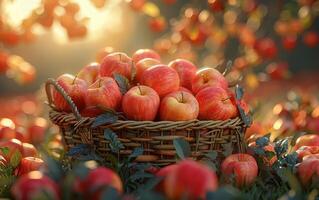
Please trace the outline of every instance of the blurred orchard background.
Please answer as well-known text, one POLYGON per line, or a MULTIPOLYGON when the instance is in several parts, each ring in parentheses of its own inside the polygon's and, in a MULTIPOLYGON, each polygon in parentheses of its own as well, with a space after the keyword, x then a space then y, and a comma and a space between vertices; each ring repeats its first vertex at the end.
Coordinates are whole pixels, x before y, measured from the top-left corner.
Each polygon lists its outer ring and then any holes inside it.
MULTIPOLYGON (((130 55, 136 50, 142 48, 152 48, 161 54, 164 64, 175 58, 183 58, 193 61, 199 68, 205 66, 214 67, 225 66, 228 61, 232 61, 232 69, 227 77, 229 82, 242 84, 247 92, 246 97, 254 111, 254 118, 265 123, 270 127, 283 131, 287 129, 296 130, 295 125, 276 120, 281 110, 302 111, 300 105, 311 98, 312 106, 311 111, 317 107, 319 60, 319 19, 319 0, 280 0, 276 1, 260 0, 141 0, 83 0, 79 1, 57 0, 0 0, 0 66, 0 102, 3 108, 1 117, 7 117, 9 112, 24 105, 24 111, 28 114, 35 112, 36 108, 43 108, 44 94, 40 88, 49 77, 55 78, 62 73, 75 73, 88 63, 98 61, 97 57, 103 55, 103 51, 122 51, 130 55), (36 98, 40 96, 40 100, 35 105, 28 101, 24 104, 18 98, 36 98), (287 108, 287 99, 290 103, 287 108)), ((308 117, 319 118, 319 109, 313 113, 308 111, 295 119, 305 126, 308 117)))

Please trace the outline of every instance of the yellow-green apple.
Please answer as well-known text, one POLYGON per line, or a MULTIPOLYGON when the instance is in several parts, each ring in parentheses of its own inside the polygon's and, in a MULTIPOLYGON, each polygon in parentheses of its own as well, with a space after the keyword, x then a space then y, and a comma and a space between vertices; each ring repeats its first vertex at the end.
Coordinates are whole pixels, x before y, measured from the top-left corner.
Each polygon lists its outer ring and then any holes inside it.
POLYGON ((153 58, 145 58, 136 63, 135 67, 136 69, 136 74, 135 79, 137 82, 141 82, 141 78, 143 73, 144 73, 144 71, 151 67, 155 65, 160 64, 160 61, 153 58))
POLYGON ((151 49, 141 49, 137 50, 132 56, 132 59, 134 63, 138 63, 141 60, 146 58, 150 58, 155 59, 159 61, 160 61, 160 55, 158 53, 151 49))
POLYGON ((177 72, 173 69, 167 66, 168 65, 159 64, 161 65, 156 65, 148 69, 143 73, 141 83, 152 88, 157 92, 160 97, 164 97, 167 94, 178 90, 180 85, 180 81, 177 72))
POLYGON ((4 141, 0 142, 0 147, 3 148, 8 148, 8 151, 6 152, 2 152, 0 149, 0 155, 1 155, 9 162, 11 158, 14 154, 18 153, 22 154, 22 145, 21 141, 20 141, 16 139, 10 139, 12 140, 4 141))
POLYGON ((302 146, 319 146, 319 135, 315 134, 306 134, 308 135, 303 135, 299 137, 296 141, 295 146, 294 144, 294 149, 296 150, 302 146))
POLYGON ((101 106, 105 108, 112 109, 116 110, 119 106, 121 101, 122 95, 118 86, 114 79, 109 77, 100 77, 99 79, 88 88, 86 96, 86 105, 88 109, 90 107, 101 106))
MULTIPOLYGON (((73 101, 79 110, 81 110, 85 105, 84 99, 87 88, 87 84, 85 81, 70 74, 63 74, 57 78, 57 82, 65 91, 70 97, 73 101)), ((57 109, 61 111, 67 111, 65 112, 71 111, 71 108, 61 94, 55 89, 53 89, 52 98, 53 96, 53 102, 57 109)))
POLYGON ((85 178, 76 180, 74 186, 74 190, 80 193, 81 193, 87 197, 97 197, 98 200, 99 198, 98 198, 101 194, 101 189, 103 189, 103 187, 112 187, 117 190, 117 192, 121 193, 123 192, 123 188, 121 180, 119 176, 114 172, 110 169, 103 167, 97 167, 97 168, 90 170, 88 174, 85 178))
POLYGON ((199 70, 198 70, 192 81, 192 90, 194 94, 196 94, 201 90, 207 87, 216 86, 216 87, 220 87, 226 90, 228 87, 228 83, 224 76, 217 70, 213 68, 203 68, 199 70))
MULTIPOLYGON (((247 154, 243 154, 239 153, 240 154, 233 154, 227 157, 222 163, 221 168, 221 172, 225 177, 226 179, 233 175, 234 175, 235 180, 237 187, 249 186, 250 185, 254 182, 258 174, 258 166, 256 160, 251 155, 247 154)), ((229 181, 231 180, 226 180, 229 181)))
POLYGON ((94 63, 91 63, 82 68, 78 74, 77 73, 77 77, 85 81, 86 81, 88 86, 92 84, 98 79, 100 71, 100 64, 98 63, 92 62, 94 63))
POLYGON ((56 200, 60 199, 60 193, 58 185, 50 178, 38 171, 33 171, 29 173, 24 175, 23 175, 16 181, 11 189, 11 193, 14 198, 14 199, 29 200, 41 197, 45 196, 44 195, 49 197, 49 199, 56 200))
POLYGON ((155 119, 157 112, 159 107, 160 101, 159 95, 156 92, 156 91, 151 88, 147 86, 139 85, 140 86, 135 86, 128 91, 123 97, 122 104, 122 109, 127 118, 130 119, 140 121, 151 121, 155 119))
POLYGON ((23 158, 22 158, 18 167, 16 171, 16 174, 19 176, 26 174, 32 171, 36 171, 40 169, 40 168, 44 166, 44 161, 42 159, 34 157, 25 157, 23 158))
POLYGON ((301 162, 303 159, 303 158, 310 155, 319 154, 319 146, 302 146, 296 150, 296 153, 298 154, 298 158, 301 162))
POLYGON ((22 157, 37 157, 38 153, 35 147, 33 147, 35 146, 29 143, 22 143, 22 157))
POLYGON ((225 120, 236 117, 238 113, 237 111, 237 107, 233 104, 227 92, 227 91, 222 88, 218 87, 208 87, 203 89, 197 93, 196 98, 199 104, 199 114, 198 118, 204 120, 225 120))
POLYGON ((196 99, 191 93, 179 91, 175 91, 175 92, 170 93, 163 98, 160 105, 160 119, 164 121, 185 121, 189 120, 198 119, 197 118, 199 111, 199 105, 196 99))
POLYGON ((113 74, 119 74, 123 76, 124 76, 130 80, 131 80, 131 74, 132 68, 133 62, 132 64, 132 59, 125 54, 126 53, 119 52, 115 52, 108 55, 102 60, 100 68, 100 76, 105 77, 111 77, 115 75, 113 74))
POLYGON ((164 179, 164 191, 168 199, 204 199, 207 192, 216 190, 218 186, 218 180, 216 175, 213 170, 204 165, 191 160, 184 160, 177 164, 178 166, 172 169, 167 175, 164 179))
POLYGON ((187 60, 183 59, 177 59, 172 61, 167 65, 177 71, 178 74, 180 79, 180 85, 188 89, 192 90, 192 81, 196 74, 197 68, 193 63, 187 60))
POLYGON ((299 165, 297 168, 297 170, 300 181, 304 187, 308 187, 313 182, 318 182, 319 172, 319 157, 313 156, 303 160, 299 165))

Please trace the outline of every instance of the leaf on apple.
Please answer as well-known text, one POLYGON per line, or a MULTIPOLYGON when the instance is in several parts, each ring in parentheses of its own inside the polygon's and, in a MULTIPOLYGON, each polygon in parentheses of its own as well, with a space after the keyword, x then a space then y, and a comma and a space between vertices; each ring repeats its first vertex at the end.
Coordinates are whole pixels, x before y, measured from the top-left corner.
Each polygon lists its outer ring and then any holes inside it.
POLYGON ((5 156, 9 154, 9 148, 7 147, 0 147, 0 151, 1 151, 4 156, 5 154, 5 156))
POLYGON ((11 158, 10 159, 10 165, 15 168, 16 167, 18 166, 22 158, 22 154, 18 151, 15 151, 11 158))
POLYGON ((108 128, 104 130, 104 137, 110 142, 109 145, 110 148, 112 152, 117 153, 122 149, 124 148, 124 146, 119 139, 116 133, 111 130, 111 129, 108 128))
POLYGON ((94 128, 95 128, 102 125, 109 124, 116 122, 118 119, 118 117, 116 113, 111 112, 107 112, 103 114, 102 114, 97 117, 96 118, 93 123, 91 127, 94 128))
POLYGON ((174 148, 175 146, 176 152, 177 154, 180 159, 184 159, 191 156, 191 150, 190 146, 188 142, 182 138, 177 138, 173 140, 174 148))
POLYGON ((128 91, 129 87, 129 80, 127 78, 120 74, 115 73, 113 76, 119 87, 122 94, 123 95, 128 91))

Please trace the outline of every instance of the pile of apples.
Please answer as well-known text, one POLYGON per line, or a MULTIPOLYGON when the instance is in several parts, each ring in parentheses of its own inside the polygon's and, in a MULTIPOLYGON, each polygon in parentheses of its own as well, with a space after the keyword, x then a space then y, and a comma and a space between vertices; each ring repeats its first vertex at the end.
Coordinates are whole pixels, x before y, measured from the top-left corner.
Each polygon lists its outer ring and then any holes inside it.
MULTIPOLYGON (((228 87, 228 83, 224 76, 216 69, 207 67, 199 69, 192 63, 183 59, 178 59, 171 61, 168 65, 161 63, 159 54, 150 49, 139 49, 131 57, 121 52, 116 52, 110 53, 103 58, 100 63, 92 63, 86 66, 75 76, 68 74, 63 74, 56 79, 57 82, 71 98, 79 110, 82 116, 93 117, 103 113, 105 109, 123 112, 127 119, 139 121, 154 121, 158 120, 167 121, 182 121, 198 119, 201 120, 224 120, 235 118, 238 114, 237 103, 248 113, 248 107, 244 101, 235 99, 234 92, 228 87)), ((53 102, 57 110, 66 112, 70 112, 71 108, 60 93, 54 89, 53 92, 53 102)))

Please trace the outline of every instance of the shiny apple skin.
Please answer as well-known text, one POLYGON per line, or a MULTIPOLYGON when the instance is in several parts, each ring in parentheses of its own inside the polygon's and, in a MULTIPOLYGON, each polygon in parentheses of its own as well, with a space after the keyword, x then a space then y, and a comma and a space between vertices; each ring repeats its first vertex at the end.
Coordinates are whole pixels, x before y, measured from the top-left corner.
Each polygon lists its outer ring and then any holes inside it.
POLYGON ((131 80, 132 70, 133 62, 131 58, 129 57, 124 53, 119 52, 115 52, 108 55, 102 60, 100 68, 100 76, 103 77, 113 77, 115 73, 116 74, 120 74, 130 80, 131 80))
POLYGON ((172 61, 167 65, 170 67, 174 69, 178 73, 180 80, 180 85, 190 90, 192 90, 192 82, 196 74, 197 68, 193 63, 187 60, 183 59, 177 59, 172 61))

